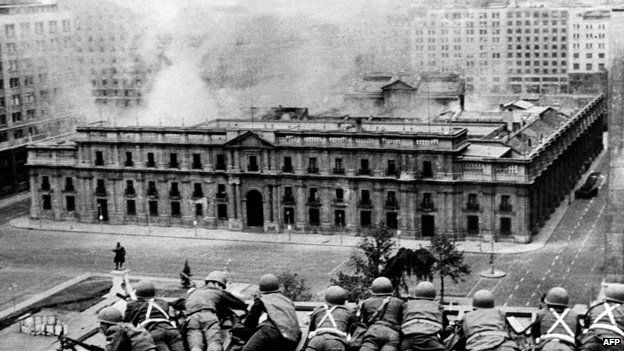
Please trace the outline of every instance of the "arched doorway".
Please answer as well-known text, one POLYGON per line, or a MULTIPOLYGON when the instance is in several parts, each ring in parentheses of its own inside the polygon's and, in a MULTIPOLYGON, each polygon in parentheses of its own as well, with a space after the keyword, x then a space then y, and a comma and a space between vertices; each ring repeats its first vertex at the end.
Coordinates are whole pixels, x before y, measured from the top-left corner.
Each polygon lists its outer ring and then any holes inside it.
POLYGON ((256 190, 251 190, 246 194, 247 225, 250 227, 262 227, 264 222, 263 215, 263 200, 262 196, 260 192, 256 190))

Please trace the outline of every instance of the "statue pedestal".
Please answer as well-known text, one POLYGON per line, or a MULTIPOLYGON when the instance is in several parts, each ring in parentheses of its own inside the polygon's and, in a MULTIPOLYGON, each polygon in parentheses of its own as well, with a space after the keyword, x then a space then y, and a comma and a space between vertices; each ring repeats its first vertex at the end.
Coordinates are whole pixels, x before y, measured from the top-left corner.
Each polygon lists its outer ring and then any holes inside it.
POLYGON ((129 275, 130 269, 125 269, 121 270, 111 270, 112 281, 112 285, 111 289, 107 295, 109 297, 113 297, 117 294, 126 295, 132 291, 129 281, 129 275))

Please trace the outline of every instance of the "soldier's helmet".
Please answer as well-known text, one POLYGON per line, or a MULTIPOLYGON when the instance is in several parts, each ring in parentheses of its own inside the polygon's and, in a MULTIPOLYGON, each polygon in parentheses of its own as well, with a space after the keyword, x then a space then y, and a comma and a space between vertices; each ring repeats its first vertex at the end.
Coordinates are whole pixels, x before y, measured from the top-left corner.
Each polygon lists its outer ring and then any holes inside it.
POLYGON ((206 283, 210 282, 214 282, 219 284, 224 288, 228 287, 227 286, 227 276, 225 272, 219 271, 212 271, 206 276, 205 281, 206 283))
POLYGON ((620 304, 624 304, 624 284, 616 283, 612 283, 614 284, 609 284, 605 290, 605 298, 603 298, 607 301, 614 302, 620 304))
POLYGON ((372 294, 378 296, 387 295, 391 295, 393 291, 393 287, 391 282, 388 278, 384 277, 378 277, 372 282, 371 286, 371 290, 372 294))
POLYGON ((137 298, 144 298, 149 299, 154 297, 156 292, 155 285, 151 282, 146 281, 142 281, 137 284, 135 288, 135 293, 137 298))
POLYGON ((123 316, 122 318, 122 314, 120 310, 114 307, 106 307, 101 310, 98 314, 98 321, 103 323, 112 324, 116 324, 122 322, 123 316))
POLYGON ((325 301, 330 304, 337 305, 343 305, 345 302, 347 298, 347 292, 346 290, 339 286, 330 286, 325 292, 325 301))
POLYGON ((559 287, 555 287, 550 289, 547 293, 544 301, 547 305, 552 306, 568 307, 569 301, 568 293, 565 288, 559 287))
POLYGON ((474 294, 472 304, 474 308, 494 308, 495 304, 494 297, 492 293, 488 290, 479 290, 474 294))
POLYGON ((418 299, 434 300, 436 296, 436 293, 434 285, 431 282, 426 281, 418 283, 413 292, 415 298, 418 299))
POLYGON ((279 292, 280 290, 278 279, 275 275, 271 274, 265 274, 260 278, 259 285, 259 289, 261 293, 266 293, 279 292))

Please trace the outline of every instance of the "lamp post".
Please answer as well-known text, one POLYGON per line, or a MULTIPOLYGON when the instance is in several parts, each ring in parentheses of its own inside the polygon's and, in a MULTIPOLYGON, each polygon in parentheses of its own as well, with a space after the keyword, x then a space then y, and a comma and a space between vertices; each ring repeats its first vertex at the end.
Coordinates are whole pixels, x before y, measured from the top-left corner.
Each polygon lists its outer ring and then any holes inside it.
POLYGON ((194 235, 197 239, 197 226, 198 222, 196 219, 193 221, 194 231, 194 235))
POLYGON ((343 242, 343 232, 342 228, 343 226, 342 217, 342 213, 338 213, 338 223, 339 227, 340 243, 342 246, 343 242))
POLYGON ((401 217, 399 214, 397 217, 397 227, 400 229, 397 229, 397 241, 400 248, 401 243, 400 242, 401 231, 400 226, 400 221, 401 217))
POLYGON ((103 231, 103 223, 102 225, 103 218, 101 204, 98 203, 97 205, 98 213, 98 221, 100 225, 101 231, 102 233, 103 231))
POLYGON ((288 237, 289 243, 291 240, 291 231, 292 227, 290 219, 290 210, 286 210, 286 221, 287 227, 288 237))

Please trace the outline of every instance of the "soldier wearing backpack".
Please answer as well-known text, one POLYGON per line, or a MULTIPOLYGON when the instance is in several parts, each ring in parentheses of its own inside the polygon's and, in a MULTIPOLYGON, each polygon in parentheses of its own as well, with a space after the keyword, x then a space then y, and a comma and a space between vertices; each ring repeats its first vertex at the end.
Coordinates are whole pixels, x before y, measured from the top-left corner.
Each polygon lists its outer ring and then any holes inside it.
POLYGON ((326 350, 339 351, 345 351, 347 347, 347 331, 352 324, 357 321, 356 313, 356 309, 345 305, 347 293, 344 289, 338 286, 330 286, 325 293, 325 298, 326 304, 315 309, 310 318, 310 323, 308 336, 309 340, 305 351, 322 351, 326 350))
POLYGON ((385 277, 377 277, 371 285, 371 290, 372 296, 362 302, 360 309, 360 318, 365 323, 368 328, 364 334, 360 351, 394 351, 398 350, 400 343, 400 326, 402 315, 403 300, 392 296, 393 292, 393 287, 389 279, 385 277))
POLYGON ((442 343, 440 335, 443 332, 447 322, 444 317, 442 307, 439 303, 434 301, 436 294, 433 284, 429 282, 420 282, 414 289, 414 299, 405 302, 403 306, 403 312, 401 330, 404 336, 401 346, 401 350, 418 350, 445 351, 446 347, 442 343))
POLYGON ((143 328, 136 327, 131 324, 122 322, 123 317, 121 311, 113 307, 107 307, 98 312, 98 320, 100 323, 100 331, 105 335, 107 343, 105 350, 108 351, 156 351, 157 349, 150 334, 143 328))

